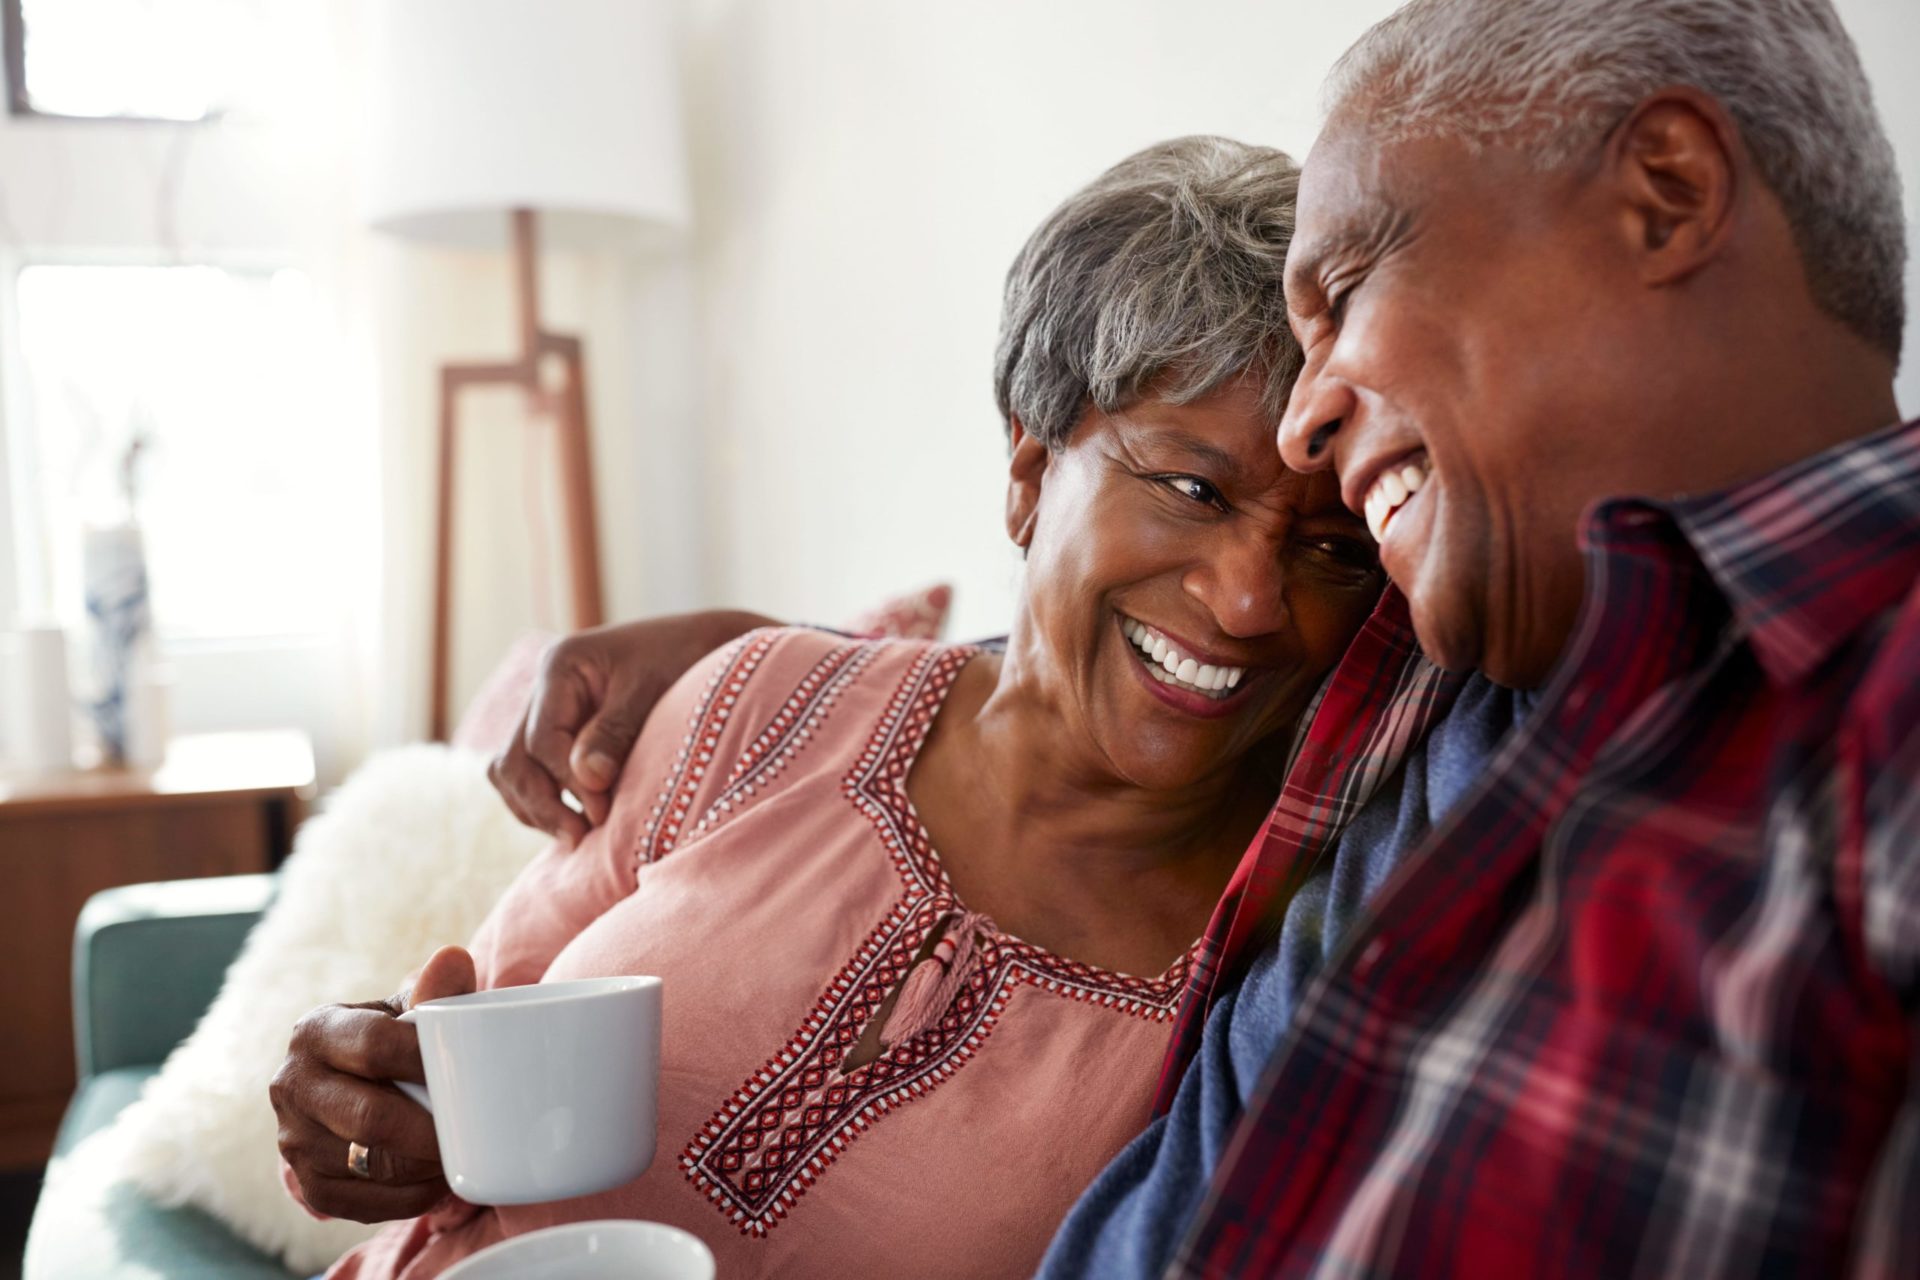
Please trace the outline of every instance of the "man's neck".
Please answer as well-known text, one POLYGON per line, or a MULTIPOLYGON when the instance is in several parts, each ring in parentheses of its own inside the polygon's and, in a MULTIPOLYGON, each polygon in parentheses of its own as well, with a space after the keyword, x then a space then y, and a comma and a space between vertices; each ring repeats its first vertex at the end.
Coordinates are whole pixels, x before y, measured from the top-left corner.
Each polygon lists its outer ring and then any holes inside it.
MULTIPOLYGON (((1624 440, 1615 454, 1617 468, 1602 476, 1592 498, 1641 497, 1657 500, 1709 494, 1742 484, 1895 424, 1901 419, 1892 383, 1894 364, 1886 355, 1833 323, 1822 319, 1798 333, 1775 328, 1773 341, 1758 338, 1741 346, 1739 369, 1721 369, 1717 375, 1646 388, 1649 408, 1640 422, 1622 424, 1624 440)), ((1538 688, 1565 658, 1565 652, 1534 679, 1498 681, 1511 686, 1538 688)), ((1566 569, 1575 584, 1585 578, 1580 558, 1569 544, 1566 569)), ((1568 597, 1562 611, 1570 628, 1583 588, 1568 597)))
POLYGON ((1649 414, 1649 421, 1664 421, 1659 438, 1640 441, 1641 447, 1622 450, 1624 471, 1614 496, 1674 497, 1709 493, 1750 480, 1897 423, 1899 412, 1893 389, 1894 363, 1889 357, 1835 322, 1820 316, 1796 327, 1778 325, 1740 335, 1738 362, 1722 362, 1715 375, 1662 389, 1670 396, 1667 414, 1649 414))

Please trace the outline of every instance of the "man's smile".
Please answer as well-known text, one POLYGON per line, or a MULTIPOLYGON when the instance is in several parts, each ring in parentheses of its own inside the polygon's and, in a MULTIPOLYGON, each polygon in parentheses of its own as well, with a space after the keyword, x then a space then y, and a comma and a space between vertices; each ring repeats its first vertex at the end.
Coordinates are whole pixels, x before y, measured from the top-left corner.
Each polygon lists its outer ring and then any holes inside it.
POLYGON ((1430 474, 1430 463, 1425 451, 1420 451, 1405 460, 1385 467, 1366 490, 1362 506, 1362 513, 1376 542, 1384 542, 1386 531, 1394 516, 1425 486, 1430 474))

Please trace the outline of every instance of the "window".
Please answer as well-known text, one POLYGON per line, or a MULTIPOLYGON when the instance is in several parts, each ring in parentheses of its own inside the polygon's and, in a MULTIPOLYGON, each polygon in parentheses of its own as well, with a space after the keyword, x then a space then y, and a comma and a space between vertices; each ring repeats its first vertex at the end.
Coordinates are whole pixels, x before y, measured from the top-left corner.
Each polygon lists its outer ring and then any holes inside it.
POLYGON ((54 599, 70 604, 78 598, 80 531, 86 524, 124 519, 123 460, 136 439, 137 516, 145 533, 157 628, 163 642, 327 633, 335 624, 349 558, 341 545, 342 507, 364 499, 368 486, 340 473, 354 452, 342 447, 343 425, 329 419, 325 336, 308 278, 296 270, 240 270, 211 266, 42 265, 25 266, 17 278, 18 331, 28 412, 27 440, 14 459, 34 479, 43 565, 54 599))
POLYGON ((0 16, 4 16, 7 73, 11 111, 17 115, 193 121, 213 115, 229 104, 260 40, 261 0, 0 0, 0 16))

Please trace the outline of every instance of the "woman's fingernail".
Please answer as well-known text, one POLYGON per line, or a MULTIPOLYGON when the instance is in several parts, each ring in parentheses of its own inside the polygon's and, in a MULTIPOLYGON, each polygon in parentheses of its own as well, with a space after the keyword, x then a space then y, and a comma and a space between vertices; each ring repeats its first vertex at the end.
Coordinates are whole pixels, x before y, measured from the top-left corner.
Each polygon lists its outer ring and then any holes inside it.
POLYGON ((583 765, 584 771, 592 781, 603 787, 611 780, 615 766, 610 757, 603 753, 593 752, 586 757, 583 765))

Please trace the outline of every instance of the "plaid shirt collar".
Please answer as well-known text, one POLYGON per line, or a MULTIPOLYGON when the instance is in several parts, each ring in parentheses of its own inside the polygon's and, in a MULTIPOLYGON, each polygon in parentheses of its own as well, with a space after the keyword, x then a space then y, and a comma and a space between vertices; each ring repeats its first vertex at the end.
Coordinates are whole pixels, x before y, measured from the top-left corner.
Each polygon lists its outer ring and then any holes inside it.
POLYGON ((1630 519, 1633 508, 1662 511, 1674 521, 1733 612, 1737 638, 1749 643, 1772 683, 1792 685, 1814 670, 1833 650, 1912 587, 1920 561, 1920 419, 1850 441, 1750 482, 1710 496, 1672 502, 1610 504, 1609 519, 1630 519))

